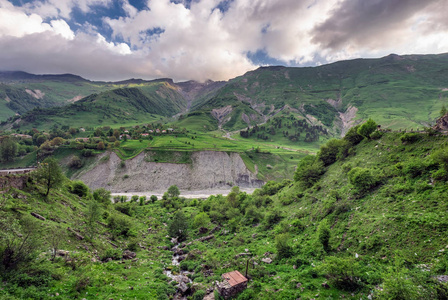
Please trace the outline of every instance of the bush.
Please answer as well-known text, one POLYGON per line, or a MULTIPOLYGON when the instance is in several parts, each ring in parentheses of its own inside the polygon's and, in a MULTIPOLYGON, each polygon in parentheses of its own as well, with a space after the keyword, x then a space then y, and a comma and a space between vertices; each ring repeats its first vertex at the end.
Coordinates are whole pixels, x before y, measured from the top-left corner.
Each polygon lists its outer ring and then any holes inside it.
POLYGON ((326 276, 332 286, 333 285, 340 289, 348 291, 354 291, 358 289, 361 285, 360 276, 359 263, 352 258, 339 258, 330 256, 325 258, 325 262, 320 266, 318 267, 318 271, 322 272, 326 276))
POLYGON ((84 197, 88 195, 89 193, 89 189, 87 185, 83 182, 78 180, 74 181, 72 181, 69 187, 69 191, 73 194, 75 194, 81 197, 84 197))
POLYGON ((115 237, 122 235, 123 236, 132 236, 133 234, 133 227, 132 222, 127 219, 127 217, 118 214, 114 214, 109 216, 107 220, 108 228, 110 228, 113 235, 115 237))
POLYGON ((150 200, 153 204, 154 203, 158 200, 157 196, 153 195, 151 195, 150 200))
POLYGON ((318 157, 323 163, 325 167, 332 164, 338 159, 342 159, 348 156, 348 149, 350 148, 350 144, 345 140, 331 139, 325 144, 321 146, 319 152, 318 157))
POLYGON ((275 210, 274 210, 266 213, 263 223, 265 228, 270 228, 277 223, 282 219, 282 217, 279 211, 275 210))
POLYGON ((99 188, 93 192, 93 198, 98 202, 104 205, 104 206, 108 206, 111 202, 111 192, 103 188, 99 188))
POLYGON ((358 128, 357 133, 362 136, 366 138, 369 138, 372 133, 377 129, 377 123, 370 118, 358 128))
POLYGON ((201 212, 195 216, 193 223, 193 228, 206 227, 210 224, 210 219, 206 212, 201 212))
POLYGON ((117 260, 121 259, 122 255, 121 251, 119 249, 111 248, 113 247, 108 247, 104 252, 100 254, 100 257, 101 261, 105 261, 109 259, 109 258, 113 260, 117 260))
POLYGON ((329 244, 330 236, 330 229, 326 221, 327 220, 323 220, 319 225, 317 232, 319 241, 322 245, 325 251, 325 252, 329 252, 331 249, 329 244))
POLYGON ((82 162, 81 160, 78 156, 74 155, 73 155, 70 160, 69 164, 68 164, 70 168, 78 169, 82 167, 82 162))
POLYGON ((83 149, 81 153, 83 155, 81 156, 87 157, 91 157, 93 155, 93 151, 89 149, 83 149))
POLYGON ((244 214, 245 223, 247 224, 251 224, 258 223, 263 219, 263 215, 259 209, 254 205, 249 205, 245 210, 245 216, 244 214))
POLYGON ((375 132, 371 133, 369 137, 370 137, 370 139, 376 140, 380 139, 383 135, 383 132, 379 131, 373 131, 375 132))
POLYGON ((114 205, 115 210, 119 211, 120 212, 129 216, 132 216, 134 212, 134 208, 132 204, 130 202, 127 202, 123 203, 118 203, 114 205))
POLYGON ((131 197, 131 201, 129 202, 133 203, 138 201, 139 197, 138 195, 134 195, 131 197))
POLYGON ((343 139, 347 141, 352 145, 356 145, 360 143, 364 138, 363 136, 358 133, 358 128, 359 130, 360 125, 357 125, 357 126, 350 128, 348 132, 346 134, 343 139))
POLYGON ((146 200, 146 196, 142 196, 140 197, 139 198, 139 205, 142 206, 145 204, 146 200))
POLYGON ((178 239, 179 242, 183 241, 187 238, 188 234, 188 220, 181 210, 180 210, 178 211, 177 211, 168 227, 168 232, 171 237, 179 238, 178 239))
POLYGON ((372 173, 369 169, 357 167, 355 167, 349 172, 348 173, 349 180, 351 184, 355 186, 355 188, 359 190, 360 191, 367 191, 369 190, 378 184, 378 180, 377 179, 372 173))
POLYGON ((309 155, 301 159, 298 165, 296 171, 294 175, 294 180, 300 182, 306 187, 310 187, 320 179, 321 175, 325 173, 325 170, 323 162, 314 156, 309 155))
POLYGON ((286 258, 290 257, 293 253, 292 247, 290 245, 289 239, 289 235, 286 233, 282 234, 280 234, 275 237, 275 245, 277 252, 277 257, 280 259, 286 258))
POLYGON ((404 133, 400 138, 403 144, 404 143, 410 144, 418 141, 423 137, 420 134, 416 133, 404 133))
POLYGON ((202 300, 205 296, 206 294, 204 290, 200 290, 196 291, 193 295, 192 300, 202 300))

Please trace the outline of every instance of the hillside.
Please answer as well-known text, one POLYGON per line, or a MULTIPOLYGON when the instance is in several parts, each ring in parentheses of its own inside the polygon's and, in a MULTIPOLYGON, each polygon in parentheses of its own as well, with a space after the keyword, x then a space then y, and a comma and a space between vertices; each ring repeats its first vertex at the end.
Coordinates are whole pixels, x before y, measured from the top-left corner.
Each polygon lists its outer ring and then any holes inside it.
MULTIPOLYGON (((47 243, 36 248, 36 253, 41 253, 38 259, 17 269, 1 272, 3 286, 0 295, 11 298, 57 299, 98 297, 164 299, 186 295, 199 299, 211 291, 222 274, 236 269, 244 274, 248 263, 249 287, 236 299, 372 299, 446 299, 448 292, 446 277, 448 273, 447 202, 448 178, 446 137, 429 130, 425 133, 378 132, 374 124, 350 130, 343 140, 331 140, 322 146, 317 156, 306 156, 299 164, 293 181, 270 182, 250 195, 240 192, 236 187, 227 197, 213 196, 201 201, 184 199, 170 188, 162 199, 148 201, 135 198, 132 202, 106 205, 107 201, 86 191, 81 183, 67 182, 60 188, 51 190, 48 200, 41 196, 43 188, 35 180, 23 191, 13 190, 3 195, 0 210, 6 217, 23 219, 21 235, 25 232, 26 216, 33 211, 47 219, 34 221, 43 228, 63 228, 64 238, 58 249, 70 250, 69 258, 58 258, 51 263, 47 243), (97 226, 83 227, 95 198, 101 205, 101 213, 96 216, 97 226), (78 240, 66 229, 67 225, 85 237, 93 227, 95 239, 78 240), (136 259, 128 260, 121 258, 124 249, 136 251, 136 259), (180 243, 177 247, 171 237, 177 237, 180 243), (114 250, 108 240, 119 247, 114 250)), ((3 240, 8 231, 1 230, 3 240)))
POLYGON ((276 67, 263 67, 245 74, 232 80, 224 87, 211 100, 192 108, 213 113, 223 111, 220 115, 220 125, 229 130, 236 130, 265 121, 286 108, 306 119, 312 124, 324 125, 337 134, 344 133, 354 124, 372 117, 386 128, 420 128, 431 125, 438 116, 434 114, 447 102, 448 92, 447 88, 448 54, 439 55, 415 55, 405 56, 391 55, 378 59, 360 59, 338 62, 317 67, 302 68, 276 67))

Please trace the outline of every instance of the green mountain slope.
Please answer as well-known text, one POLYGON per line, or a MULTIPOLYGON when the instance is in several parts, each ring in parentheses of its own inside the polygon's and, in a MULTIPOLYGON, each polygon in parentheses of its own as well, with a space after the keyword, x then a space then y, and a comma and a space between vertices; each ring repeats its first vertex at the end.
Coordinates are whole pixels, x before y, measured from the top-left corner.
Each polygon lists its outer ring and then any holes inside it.
POLYGON ((165 116, 170 116, 179 112, 184 109, 185 105, 182 98, 169 83, 162 81, 146 84, 140 88, 135 87, 127 88, 120 88, 98 94, 93 94, 68 106, 45 109, 36 109, 27 113, 20 118, 20 124, 21 128, 35 127, 48 129, 53 125, 66 125, 75 127, 96 126, 99 124, 106 125, 116 125, 134 124, 154 121, 160 117, 165 116))
POLYGON ((427 126, 435 120, 437 111, 447 102, 448 88, 448 54, 440 55, 416 55, 404 56, 392 55, 379 59, 360 59, 338 62, 324 66, 305 68, 263 67, 232 80, 212 99, 195 108, 207 111, 228 106, 232 106, 232 111, 228 113, 226 122, 231 122, 226 127, 232 130, 240 129, 249 124, 270 117, 286 107, 294 108, 295 112, 311 121, 317 121, 339 133, 344 132, 350 127, 349 122, 355 122, 372 117, 385 127, 394 128, 414 128, 427 126))

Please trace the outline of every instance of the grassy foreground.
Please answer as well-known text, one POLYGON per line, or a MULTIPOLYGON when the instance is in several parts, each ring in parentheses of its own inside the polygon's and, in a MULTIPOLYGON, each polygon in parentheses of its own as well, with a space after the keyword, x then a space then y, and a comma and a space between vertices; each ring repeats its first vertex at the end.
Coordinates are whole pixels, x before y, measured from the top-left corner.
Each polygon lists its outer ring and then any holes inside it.
POLYGON ((110 204, 107 194, 98 190, 94 195, 81 183, 66 181, 62 186, 51 190, 48 198, 42 197, 42 185, 33 179, 24 191, 12 189, 2 196, 0 211, 2 215, 1 252, 5 258, 5 241, 12 238, 20 242, 29 231, 35 246, 23 263, 7 268, 3 259, 1 276, 3 283, 0 296, 5 299, 83 299, 171 299, 178 291, 178 284, 164 275, 164 270, 170 270, 175 274, 183 270, 190 271, 187 297, 200 300, 223 273, 237 269, 244 274, 248 265, 249 288, 236 299, 340 299, 447 299, 448 287, 436 277, 448 273, 447 200, 447 137, 416 133, 375 133, 370 138, 352 143, 330 142, 323 146, 317 157, 305 158, 310 163, 296 171, 295 181, 269 182, 251 195, 241 192, 236 188, 226 197, 213 195, 206 200, 187 200, 176 194, 166 194, 163 199, 138 199, 125 203, 110 204), (181 242, 183 259, 178 267, 171 265, 172 236, 177 236, 181 242), (59 237, 57 248, 69 251, 68 255, 50 259, 55 244, 54 237, 59 237), (123 259, 123 250, 136 252, 136 258, 123 259), (30 217, 31 211, 45 217, 45 221, 30 217), (317 176, 302 176, 309 169, 316 170, 317 176), (81 241, 67 226, 85 238, 81 241), (210 239, 203 241, 197 239, 210 235, 210 239), (328 153, 338 153, 332 159, 328 153))

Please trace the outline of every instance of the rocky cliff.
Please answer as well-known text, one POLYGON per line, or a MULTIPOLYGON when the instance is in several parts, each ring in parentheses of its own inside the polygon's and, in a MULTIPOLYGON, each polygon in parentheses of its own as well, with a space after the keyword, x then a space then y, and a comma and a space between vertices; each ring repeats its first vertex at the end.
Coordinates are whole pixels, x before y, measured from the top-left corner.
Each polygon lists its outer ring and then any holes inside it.
POLYGON ((157 191, 166 191, 169 186, 176 185, 183 190, 199 190, 226 187, 236 185, 243 187, 260 187, 264 182, 256 179, 255 175, 248 170, 238 153, 233 153, 210 151, 200 151, 191 153, 191 163, 166 163, 150 162, 150 153, 141 153, 133 159, 123 161, 113 152, 104 153, 98 158, 97 162, 88 169, 74 175, 74 179, 80 179, 93 189, 102 187, 114 192, 134 192, 157 191))

